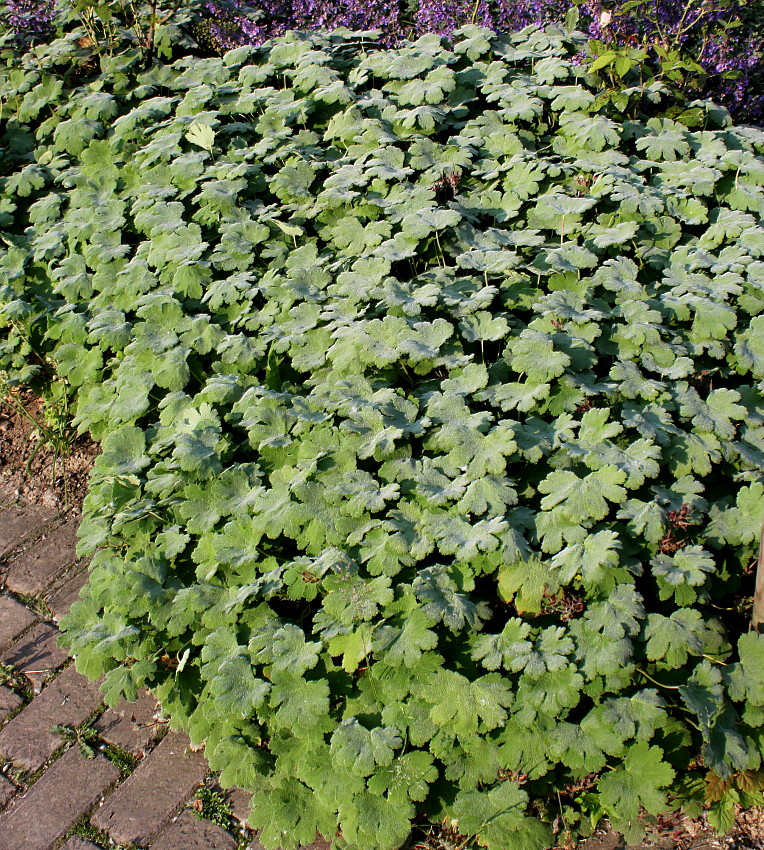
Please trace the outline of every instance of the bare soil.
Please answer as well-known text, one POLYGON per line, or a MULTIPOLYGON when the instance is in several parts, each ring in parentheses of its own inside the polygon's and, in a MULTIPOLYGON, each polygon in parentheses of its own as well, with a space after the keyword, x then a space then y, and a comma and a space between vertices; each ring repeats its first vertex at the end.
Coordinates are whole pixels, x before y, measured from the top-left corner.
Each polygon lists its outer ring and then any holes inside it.
POLYGON ((43 400, 29 391, 16 394, 12 400, 0 400, 0 494, 7 499, 21 499, 27 503, 44 505, 73 515, 79 512, 87 490, 89 473, 99 450, 97 445, 86 436, 79 436, 71 430, 62 446, 46 438, 44 433, 45 415, 43 400), (19 412, 19 404, 23 407, 25 414, 19 412))
POLYGON ((757 809, 739 810, 735 825, 727 836, 718 836, 706 822, 704 817, 690 818, 680 814, 659 817, 654 825, 648 828, 645 840, 637 845, 626 845, 620 836, 605 827, 585 842, 578 845, 577 850, 764 850, 764 811, 757 809))
MULTIPOLYGON (((719 837, 705 821, 705 817, 690 818, 681 814, 669 813, 660 817, 647 819, 646 838, 638 845, 627 845, 620 834, 611 830, 606 822, 589 838, 578 843, 559 843, 554 850, 764 850, 764 811, 760 809, 739 810, 735 826, 728 836, 719 837)), ((464 850, 466 838, 445 823, 443 825, 415 827, 409 850, 464 850)))

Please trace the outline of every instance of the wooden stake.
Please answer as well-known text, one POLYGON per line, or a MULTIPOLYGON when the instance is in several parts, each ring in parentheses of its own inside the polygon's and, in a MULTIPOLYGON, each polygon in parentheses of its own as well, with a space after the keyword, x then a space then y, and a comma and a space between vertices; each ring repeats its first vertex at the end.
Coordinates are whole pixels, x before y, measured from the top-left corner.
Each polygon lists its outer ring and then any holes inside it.
POLYGON ((759 553, 757 561, 756 572, 755 588, 751 618, 751 629, 759 632, 762 624, 764 624, 764 522, 763 522, 760 540, 759 553))

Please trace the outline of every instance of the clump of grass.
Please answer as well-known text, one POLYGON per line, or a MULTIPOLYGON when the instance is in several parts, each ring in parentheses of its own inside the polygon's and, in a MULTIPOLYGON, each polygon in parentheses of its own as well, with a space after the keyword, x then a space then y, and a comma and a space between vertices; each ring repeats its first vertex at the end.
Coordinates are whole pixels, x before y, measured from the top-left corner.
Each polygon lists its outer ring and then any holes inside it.
POLYGON ((17 676, 17 672, 12 665, 8 665, 0 662, 0 684, 5 685, 13 686, 17 676))

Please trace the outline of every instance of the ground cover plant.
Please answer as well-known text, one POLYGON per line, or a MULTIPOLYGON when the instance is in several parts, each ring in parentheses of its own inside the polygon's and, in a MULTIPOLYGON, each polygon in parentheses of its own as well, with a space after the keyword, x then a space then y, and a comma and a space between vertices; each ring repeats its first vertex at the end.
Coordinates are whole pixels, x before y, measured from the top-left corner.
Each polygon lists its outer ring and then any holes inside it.
POLYGON ((737 802, 760 803, 764 638, 747 630, 754 561, 764 504, 761 382, 764 378, 764 131, 732 124, 725 109, 697 101, 671 118, 646 115, 665 104, 665 86, 656 81, 632 93, 633 118, 600 94, 599 78, 575 61, 586 37, 555 28, 504 35, 469 26, 447 43, 434 34, 392 50, 377 50, 361 34, 290 35, 269 44, 142 69, 140 55, 102 57, 102 72, 64 90, 73 40, 53 42, 45 63, 31 59, 3 76, 4 129, 0 223, 8 249, 0 258, 0 365, 13 383, 40 380, 48 367, 72 389, 76 423, 102 442, 85 507, 80 550, 92 558, 90 582, 62 626, 80 672, 105 679, 109 702, 151 686, 176 727, 187 730, 225 782, 254 790, 252 821, 266 847, 294 848, 322 833, 338 847, 391 850, 403 844, 415 816, 449 823, 492 850, 550 847, 557 831, 586 831, 604 815, 631 838, 640 812, 711 804, 711 818, 724 830, 737 802))

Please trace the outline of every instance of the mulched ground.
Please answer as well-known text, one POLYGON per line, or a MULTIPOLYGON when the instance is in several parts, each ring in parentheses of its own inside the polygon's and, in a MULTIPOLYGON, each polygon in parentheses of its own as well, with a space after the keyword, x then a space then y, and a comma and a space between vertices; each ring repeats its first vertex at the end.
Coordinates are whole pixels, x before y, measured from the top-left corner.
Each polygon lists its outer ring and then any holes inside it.
MULTIPOLYGON (((741 812, 734 830, 729 836, 719 838, 702 818, 691 819, 681 815, 669 815, 656 819, 652 826, 648 828, 645 840, 637 845, 626 845, 622 837, 608 829, 606 823, 588 839, 577 844, 559 844, 554 850, 764 850, 764 813, 757 810, 741 812)), ((463 850, 465 837, 445 824, 428 828, 418 835, 414 831, 414 842, 408 850, 463 850)))
MULTIPOLYGON (((17 403, 0 402, 0 490, 34 504, 42 504, 75 515, 80 512, 88 484, 88 475, 99 450, 98 445, 87 438, 71 432, 63 447, 45 439, 41 428, 36 427, 35 422, 44 422, 44 405, 40 398, 31 393, 20 393, 15 398, 23 404, 25 415, 19 411, 17 403)), ((702 818, 693 819, 676 815, 658 819, 649 830, 644 842, 636 846, 624 844, 620 836, 605 829, 598 830, 590 839, 578 845, 578 850, 737 850, 764 850, 764 810, 752 809, 739 812, 735 826, 729 836, 718 839, 702 818)), ((410 850, 461 850, 465 837, 444 826, 413 831, 409 844, 410 850)), ((570 846, 560 845, 559 850, 576 850, 570 846)))

